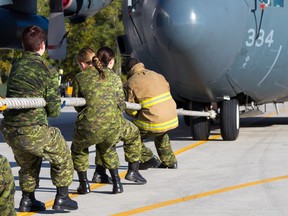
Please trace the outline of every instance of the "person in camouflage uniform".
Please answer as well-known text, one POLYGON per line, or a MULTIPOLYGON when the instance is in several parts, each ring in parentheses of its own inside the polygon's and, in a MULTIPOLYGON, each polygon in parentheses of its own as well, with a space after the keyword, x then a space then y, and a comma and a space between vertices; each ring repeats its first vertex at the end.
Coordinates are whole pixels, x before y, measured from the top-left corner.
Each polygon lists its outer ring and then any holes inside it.
POLYGON ((5 140, 12 149, 16 161, 20 167, 19 174, 19 180, 22 193, 19 210, 21 212, 40 211, 45 210, 45 204, 35 199, 35 190, 39 185, 39 175, 43 158, 50 162, 52 183, 57 187, 57 193, 54 202, 53 209, 60 210, 74 210, 78 208, 76 201, 70 199, 68 195, 68 186, 72 183, 73 173, 73 164, 71 154, 67 144, 59 129, 48 125, 48 121, 47 117, 56 117, 60 114, 61 106, 61 102, 58 85, 58 73, 42 56, 45 51, 46 33, 40 27, 34 26, 28 26, 23 30, 22 37, 22 42, 24 50, 23 56, 14 62, 7 83, 7 97, 12 98, 44 98, 46 102, 46 107, 23 109, 10 109, 3 112, 4 117, 1 128, 5 140))
POLYGON ((125 160, 129 162, 128 169, 125 179, 139 183, 145 184, 146 180, 141 175, 138 171, 139 162, 140 158, 141 144, 140 136, 138 128, 130 122, 125 119, 123 115, 123 111, 125 107, 124 94, 120 77, 110 70, 114 64, 114 59, 115 55, 112 49, 107 47, 103 47, 95 54, 91 48, 84 48, 80 50, 77 56, 77 61, 82 71, 76 75, 73 82, 73 97, 83 97, 86 101, 86 105, 82 107, 75 107, 78 114, 75 124, 73 139, 71 149, 74 167, 78 174, 80 184, 77 190, 78 194, 85 194, 90 192, 90 187, 87 178, 87 171, 89 167, 89 147, 96 144, 97 152, 101 159, 98 165, 101 166, 103 171, 109 169, 112 178, 114 194, 123 192, 123 187, 120 181, 118 170, 120 163, 116 149, 116 145, 120 140, 124 141, 125 155, 125 160))
POLYGON ((0 154, 0 212, 1 216, 16 216, 16 212, 14 206, 14 200, 15 188, 14 177, 12 173, 10 165, 7 159, 7 158, 0 154))
POLYGON ((126 113, 134 118, 133 122, 137 125, 140 131, 142 142, 141 162, 138 169, 147 169, 151 167, 177 169, 177 161, 172 149, 169 137, 167 133, 168 131, 178 127, 178 119, 175 101, 173 99, 170 93, 170 88, 169 84, 163 76, 153 71, 149 70, 144 67, 144 64, 133 58, 128 58, 125 63, 125 67, 127 74, 127 81, 124 86, 127 102, 138 103, 143 107, 140 111, 127 110, 126 113), (161 160, 160 164, 158 160, 151 150, 144 145, 144 140, 148 138, 153 138, 157 152, 161 160))

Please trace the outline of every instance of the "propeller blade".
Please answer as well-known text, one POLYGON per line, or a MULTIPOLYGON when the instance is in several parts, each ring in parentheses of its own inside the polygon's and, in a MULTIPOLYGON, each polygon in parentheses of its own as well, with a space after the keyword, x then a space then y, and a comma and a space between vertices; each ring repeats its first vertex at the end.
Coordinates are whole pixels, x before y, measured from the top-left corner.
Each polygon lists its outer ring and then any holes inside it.
POLYGON ((58 60, 62 60, 66 58, 67 43, 66 38, 68 33, 66 33, 66 28, 65 24, 63 8, 62 4, 62 0, 50 0, 50 13, 49 17, 48 34, 48 52, 49 58, 58 60))

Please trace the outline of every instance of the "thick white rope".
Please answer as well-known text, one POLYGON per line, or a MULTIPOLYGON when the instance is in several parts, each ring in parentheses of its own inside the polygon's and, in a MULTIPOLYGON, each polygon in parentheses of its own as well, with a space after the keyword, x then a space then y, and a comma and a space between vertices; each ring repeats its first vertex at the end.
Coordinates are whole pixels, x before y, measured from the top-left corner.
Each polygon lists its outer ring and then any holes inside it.
MULTIPOLYGON (((43 107, 46 105, 46 101, 42 98, 0 98, 0 110, 11 109, 21 109, 32 108, 43 107)), ((177 109, 177 111, 178 115, 193 116, 200 116, 210 118, 214 118, 216 117, 216 113, 213 109, 207 112, 194 111, 190 110, 177 109)), ((79 106, 83 106, 87 103, 86 102, 84 98, 66 97, 68 98, 61 98, 61 102, 63 106, 73 106, 77 107, 79 106)), ((140 104, 127 102, 125 100, 126 108, 126 109, 135 110, 141 110, 141 106, 140 104)))
MULTIPOLYGON (((0 98, 0 107, 4 107, 5 105, 5 109, 20 109, 33 108, 42 107, 46 106, 46 101, 42 98, 0 98)), ((84 98, 76 98, 70 97, 72 98, 61 98, 61 103, 66 105, 64 106, 83 106, 87 103, 86 102, 84 98)), ((141 105, 134 103, 126 102, 125 100, 126 105, 126 109, 140 110, 141 109, 141 105)))

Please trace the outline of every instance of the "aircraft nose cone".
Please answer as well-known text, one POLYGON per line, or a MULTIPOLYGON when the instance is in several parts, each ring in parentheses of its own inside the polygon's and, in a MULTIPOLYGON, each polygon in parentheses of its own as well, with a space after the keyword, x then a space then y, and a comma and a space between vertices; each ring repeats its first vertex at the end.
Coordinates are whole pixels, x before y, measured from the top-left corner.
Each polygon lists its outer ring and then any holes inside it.
POLYGON ((167 47, 170 49, 179 49, 183 50, 190 49, 196 45, 197 45, 203 36, 205 28, 205 17, 202 15, 205 14, 205 8, 203 8, 200 1, 193 1, 193 4, 191 4, 191 0, 171 1, 173 0, 160 0, 153 14, 153 21, 152 28, 154 37, 163 47, 167 47))

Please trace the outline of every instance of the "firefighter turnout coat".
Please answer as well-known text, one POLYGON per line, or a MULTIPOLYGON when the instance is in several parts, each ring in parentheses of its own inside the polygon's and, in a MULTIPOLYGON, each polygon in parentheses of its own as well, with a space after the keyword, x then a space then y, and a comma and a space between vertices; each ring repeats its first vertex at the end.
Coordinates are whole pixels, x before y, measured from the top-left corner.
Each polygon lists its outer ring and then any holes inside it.
POLYGON ((170 88, 169 84, 164 77, 160 74, 145 68, 143 63, 138 63, 132 67, 128 75, 128 79, 124 86, 126 97, 128 102, 138 103, 142 106, 142 110, 136 111, 128 110, 127 113, 135 118, 134 123, 138 126, 140 130, 150 131, 156 133, 160 133, 168 131, 177 127, 178 125, 178 117, 177 115, 176 104, 172 97, 170 93, 170 88))

